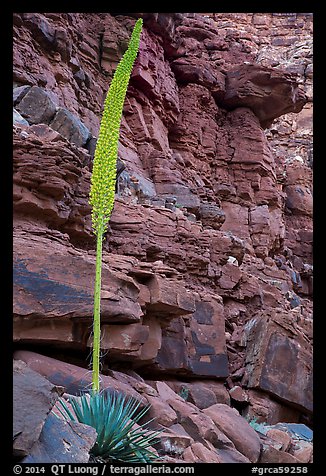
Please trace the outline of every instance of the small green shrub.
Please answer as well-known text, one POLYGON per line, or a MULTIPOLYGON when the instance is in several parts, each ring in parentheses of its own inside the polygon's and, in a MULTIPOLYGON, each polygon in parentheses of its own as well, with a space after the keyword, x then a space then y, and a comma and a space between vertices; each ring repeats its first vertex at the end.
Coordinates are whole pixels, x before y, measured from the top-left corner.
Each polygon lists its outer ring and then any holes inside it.
POLYGON ((106 461, 121 461, 131 463, 151 463, 156 461, 159 457, 152 451, 151 446, 157 443, 160 431, 151 431, 147 427, 151 420, 142 425, 134 425, 146 414, 150 407, 150 404, 139 411, 140 402, 132 397, 127 397, 120 393, 110 393, 101 391, 83 395, 77 398, 73 397, 68 400, 72 408, 71 410, 65 400, 61 398, 57 403, 57 407, 64 419, 73 421, 83 423, 92 427, 97 431, 97 439, 95 444, 91 450, 91 456, 106 461))
POLYGON ((179 392, 179 396, 185 400, 186 401, 187 401, 189 394, 189 389, 187 387, 183 386, 182 386, 179 392))
POLYGON ((264 422, 258 423, 257 420, 258 419, 257 417, 253 417, 251 420, 247 419, 247 420, 249 424, 254 430, 259 432, 263 434, 265 434, 269 428, 269 426, 264 422))

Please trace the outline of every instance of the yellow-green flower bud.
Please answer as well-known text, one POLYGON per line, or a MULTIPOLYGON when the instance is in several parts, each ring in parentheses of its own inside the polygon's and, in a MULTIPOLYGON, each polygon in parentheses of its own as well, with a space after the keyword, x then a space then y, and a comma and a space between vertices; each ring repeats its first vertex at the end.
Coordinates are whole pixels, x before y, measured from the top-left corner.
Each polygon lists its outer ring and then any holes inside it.
POLYGON ((108 222, 114 205, 116 177, 116 165, 118 150, 118 143, 123 107, 133 65, 137 55, 142 27, 142 19, 138 19, 134 27, 128 47, 116 69, 104 103, 104 107, 94 158, 89 202, 92 207, 92 224, 93 230, 96 235, 102 235, 106 231, 108 222))

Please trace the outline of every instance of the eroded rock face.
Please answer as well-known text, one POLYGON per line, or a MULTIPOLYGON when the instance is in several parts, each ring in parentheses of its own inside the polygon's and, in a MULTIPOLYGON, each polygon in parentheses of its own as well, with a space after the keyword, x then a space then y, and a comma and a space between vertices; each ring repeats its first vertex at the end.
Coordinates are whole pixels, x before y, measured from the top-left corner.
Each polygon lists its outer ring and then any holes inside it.
MULTIPOLYGON (((14 131, 14 338, 21 348, 26 344, 49 346, 50 351, 74 349, 76 357, 90 348, 95 257, 95 244, 88 201, 91 170, 103 99, 114 70, 125 49, 136 16, 145 18, 142 39, 127 95, 121 127, 116 201, 104 245, 102 307, 104 366, 135 369, 144 376, 177 379, 213 379, 227 391, 239 386, 228 397, 207 387, 202 395, 189 387, 190 401, 201 408, 231 401, 249 416, 260 415, 276 424, 278 420, 297 421, 311 414, 312 282, 312 187, 311 152, 312 75, 311 60, 311 16, 305 14, 244 14, 135 14, 131 16, 103 14, 14 14, 14 106, 16 111, 14 131), (284 386, 289 370, 291 364, 291 387, 284 386), (272 24, 276 35, 269 35, 272 24)), ((203 451, 201 440, 185 448, 189 462, 212 457, 208 443, 203 451)), ((241 460, 236 448, 226 447, 215 457, 223 462, 241 460)), ((177 410, 164 413, 172 426, 177 410)), ((199 426, 190 418, 188 428, 199 426)))
POLYGON ((227 73, 226 78, 226 87, 225 95, 220 100, 224 107, 228 109, 234 109, 238 107, 247 107, 251 109, 258 118, 262 127, 265 128, 270 126, 275 118, 290 112, 300 112, 308 100, 303 91, 299 89, 295 79, 290 74, 286 75, 278 71, 274 71, 266 67, 251 64, 239 67, 227 73))
POLYGON ((28 122, 30 124, 35 124, 42 123, 47 124, 51 121, 54 116, 56 112, 56 106, 49 95, 44 89, 37 86, 33 86, 28 90, 24 96, 17 97, 16 100, 18 102, 17 109, 21 114, 28 122))
POLYGON ((63 392, 63 388, 55 385, 26 365, 26 363, 20 360, 14 360, 13 367, 13 454, 17 457, 23 457, 29 455, 34 445, 38 440, 40 436, 48 415, 59 397, 63 392))
POLYGON ((41 435, 39 439, 34 445, 30 453, 22 462, 31 464, 38 463, 88 463, 90 458, 89 451, 93 447, 97 437, 96 430, 90 426, 75 422, 65 421, 52 413, 46 419, 41 435))
MULTIPOLYGON (((42 237, 37 237, 32 241, 21 235, 15 242, 14 282, 15 290, 15 314, 22 318, 27 315, 36 317, 43 320, 64 317, 69 318, 90 318, 92 314, 94 281, 89 280, 95 265, 93 256, 87 257, 63 243, 42 237), (27 294, 29 298, 29 303, 27 307, 24 298, 27 294)), ((139 290, 131 278, 123 278, 122 272, 115 277, 108 271, 107 276, 104 270, 103 281, 110 282, 110 290, 103 287, 103 303, 102 310, 103 324, 109 319, 109 322, 126 323, 139 322, 142 315, 141 307, 137 300, 139 290), (121 301, 125 302, 122 310, 119 303, 121 301), (118 297, 120 289, 121 299, 118 297)))
POLYGON ((272 389, 272 393, 285 400, 302 407, 308 411, 312 412, 312 385, 311 380, 312 372, 309 341, 305 335, 295 331, 295 324, 291 318, 291 313, 284 314, 280 309, 268 318, 255 317, 248 325, 249 331, 247 350, 247 364, 249 376, 248 386, 252 388, 258 387, 268 392, 272 389), (284 361, 288 362, 286 368, 282 365, 284 361), (296 338, 292 339, 295 334, 296 338))
POLYGON ((224 404, 215 404, 205 409, 204 412, 206 415, 210 416, 219 429, 224 432, 234 444, 237 450, 249 458, 250 461, 257 462, 260 456, 261 444, 259 437, 257 434, 239 414, 237 411, 224 404))

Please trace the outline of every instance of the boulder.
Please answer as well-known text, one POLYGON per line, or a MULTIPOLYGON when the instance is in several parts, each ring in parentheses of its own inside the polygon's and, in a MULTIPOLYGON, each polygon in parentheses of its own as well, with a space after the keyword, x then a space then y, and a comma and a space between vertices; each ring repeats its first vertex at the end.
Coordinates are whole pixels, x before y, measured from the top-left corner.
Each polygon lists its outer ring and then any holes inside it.
MULTIPOLYGON (((193 381, 191 387, 196 389, 193 398, 197 400, 193 402, 201 409, 201 405, 199 400, 200 398, 199 396, 201 385, 206 389, 210 391, 215 395, 216 400, 217 401, 213 403, 222 403, 230 406, 230 399, 229 394, 227 390, 223 381, 206 379, 203 381, 193 381)), ((205 406, 207 402, 206 401, 205 406)))
POLYGON ((313 444, 310 442, 303 440, 295 440, 292 448, 289 452, 302 463, 307 463, 312 462, 313 454, 313 444))
POLYGON ((29 126, 29 124, 27 120, 23 118, 21 114, 15 109, 13 109, 13 124, 16 124, 25 126, 29 126))
POLYGON ((159 443, 155 446, 164 453, 170 455, 179 456, 183 455, 185 449, 195 442, 191 437, 186 434, 182 434, 175 432, 170 428, 166 431, 160 432, 159 437, 159 443))
POLYGON ((296 457, 287 452, 280 450, 277 449, 272 446, 263 446, 261 456, 258 462, 261 463, 272 463, 276 464, 280 463, 291 464, 295 464, 301 462, 296 457))
POLYGON ((184 402, 183 398, 174 391, 166 382, 156 380, 158 381, 148 381, 156 390, 161 399, 168 402, 171 400, 174 401, 184 402))
POLYGON ((214 423, 210 416, 204 413, 205 412, 200 410, 194 405, 185 401, 173 400, 168 400, 168 402, 175 411, 178 417, 178 421, 189 435, 196 441, 205 444, 208 440, 215 448, 225 447, 234 447, 232 442, 214 423))
POLYGON ((302 440, 310 442, 313 441, 313 430, 306 425, 302 423, 292 423, 280 422, 275 425, 275 429, 279 429, 287 433, 294 439, 302 440))
POLYGON ((222 448, 217 448, 217 453, 221 463, 251 463, 251 461, 234 447, 228 447, 226 446, 222 448))
POLYGON ((276 428, 271 428, 273 429, 268 430, 266 434, 266 436, 276 441, 281 446, 277 449, 287 452, 291 446, 291 437, 287 432, 280 430, 276 428))
POLYGON ((233 403, 238 405, 239 407, 243 407, 248 405, 249 403, 249 397, 247 391, 241 387, 237 385, 236 385, 229 390, 229 394, 233 403))
POLYGON ((248 389, 247 392, 250 405, 245 408, 243 415, 248 421, 256 418, 260 422, 268 422, 273 425, 281 421, 287 421, 298 422, 300 417, 300 410, 299 410, 274 399, 273 397, 260 390, 248 389))
POLYGON ((235 288, 237 285, 238 287, 239 282, 242 277, 242 272, 239 268, 239 267, 233 265, 232 263, 228 262, 223 267, 221 271, 221 275, 218 281, 218 283, 222 291, 221 294, 224 293, 228 292, 235 288))
POLYGON ((51 98, 45 89, 37 86, 32 86, 26 93, 22 98, 20 102, 16 106, 16 108, 21 115, 27 120, 29 124, 35 124, 42 123, 49 124, 56 112, 56 105, 51 98))
POLYGON ((246 365, 249 376, 248 387, 262 390, 278 397, 296 408, 301 407, 305 412, 312 413, 312 375, 311 344, 296 325, 295 327, 290 313, 286 313, 283 309, 276 309, 268 316, 257 316, 251 320, 251 324, 247 342, 246 365))
MULTIPOLYGON (((91 389, 92 379, 91 371, 86 368, 82 368, 62 361, 33 352, 20 350, 14 353, 14 359, 23 361, 30 369, 35 371, 47 378, 53 384, 58 385, 65 388, 66 393, 77 395, 91 389)), ((145 399, 129 385, 106 375, 100 375, 101 387, 103 389, 114 390, 132 396, 138 400, 142 405, 146 404, 145 399)))
POLYGON ((176 413, 168 403, 161 399, 155 396, 146 395, 146 398, 151 406, 149 412, 148 410, 147 416, 149 419, 154 418, 155 420, 155 424, 159 424, 165 427, 170 427, 178 422, 178 418, 176 413))
POLYGON ((55 38, 55 28, 52 23, 41 14, 35 13, 23 13, 24 24, 29 31, 30 31, 38 45, 40 45, 42 49, 49 50, 53 49, 55 38))
POLYGON ((24 97, 31 87, 32 86, 26 85, 22 85, 24 86, 20 86, 13 88, 13 103, 14 105, 20 102, 23 97, 24 97))
POLYGON ((213 405, 216 403, 223 403, 228 404, 230 400, 227 390, 222 382, 206 381, 199 381, 183 382, 175 381, 169 382, 166 383, 173 389, 186 400, 196 405, 198 408, 203 409, 213 405))
POLYGON ((221 461, 216 451, 209 449, 203 444, 199 442, 194 442, 190 447, 186 448, 183 454, 183 457, 186 463, 220 463, 221 461))
POLYGON ((299 184, 295 185, 289 185, 285 187, 286 199, 286 206, 289 211, 293 214, 298 215, 304 215, 312 217, 313 211, 313 196, 310 187, 304 186, 299 184))
POLYGON ((58 398, 64 392, 62 388, 51 382, 39 373, 33 370, 21 360, 14 360, 13 365, 13 437, 14 441, 13 446, 13 454, 18 457, 23 457, 29 454, 34 444, 39 439, 42 429, 47 417, 58 398))
POLYGON ((82 122, 78 117, 65 108, 59 107, 53 119, 49 125, 53 129, 60 133, 64 137, 72 143, 78 147, 86 146, 87 141, 93 136, 89 130, 82 122))
POLYGON ((33 446, 28 456, 22 460, 22 463, 34 464, 37 463, 89 463, 89 451, 94 445, 97 437, 97 433, 95 429, 87 425, 76 422, 66 421, 58 417, 54 414, 50 413, 45 422, 39 438, 33 446))
POLYGON ((248 458, 252 462, 257 462, 261 451, 261 443, 259 437, 255 431, 243 417, 241 417, 238 411, 224 404, 216 404, 203 410, 204 413, 211 418, 214 423, 234 444, 237 450, 248 458))

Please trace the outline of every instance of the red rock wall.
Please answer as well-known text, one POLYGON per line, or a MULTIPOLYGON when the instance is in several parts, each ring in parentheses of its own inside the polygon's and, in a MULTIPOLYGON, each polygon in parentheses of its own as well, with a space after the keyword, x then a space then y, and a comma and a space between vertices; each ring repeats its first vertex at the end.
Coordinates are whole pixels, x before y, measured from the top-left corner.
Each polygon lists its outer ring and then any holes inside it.
MULTIPOLYGON (((246 394, 245 411, 273 421, 291 414, 292 421, 311 413, 312 279, 312 189, 311 152, 312 78, 311 38, 312 18, 310 14, 247 14, 144 14, 144 26, 140 49, 129 86, 121 128, 117 197, 104 247, 102 310, 104 365, 133 367, 146 376, 226 380, 228 388, 239 385, 246 394)), ((91 344, 92 299, 95 255, 88 198, 92 159, 104 96, 114 69, 127 44, 134 17, 105 14, 14 14, 14 105, 18 113, 14 127, 14 208, 15 284, 14 325, 16 345, 48 346, 48 350, 71 348, 84 353, 91 344)))

